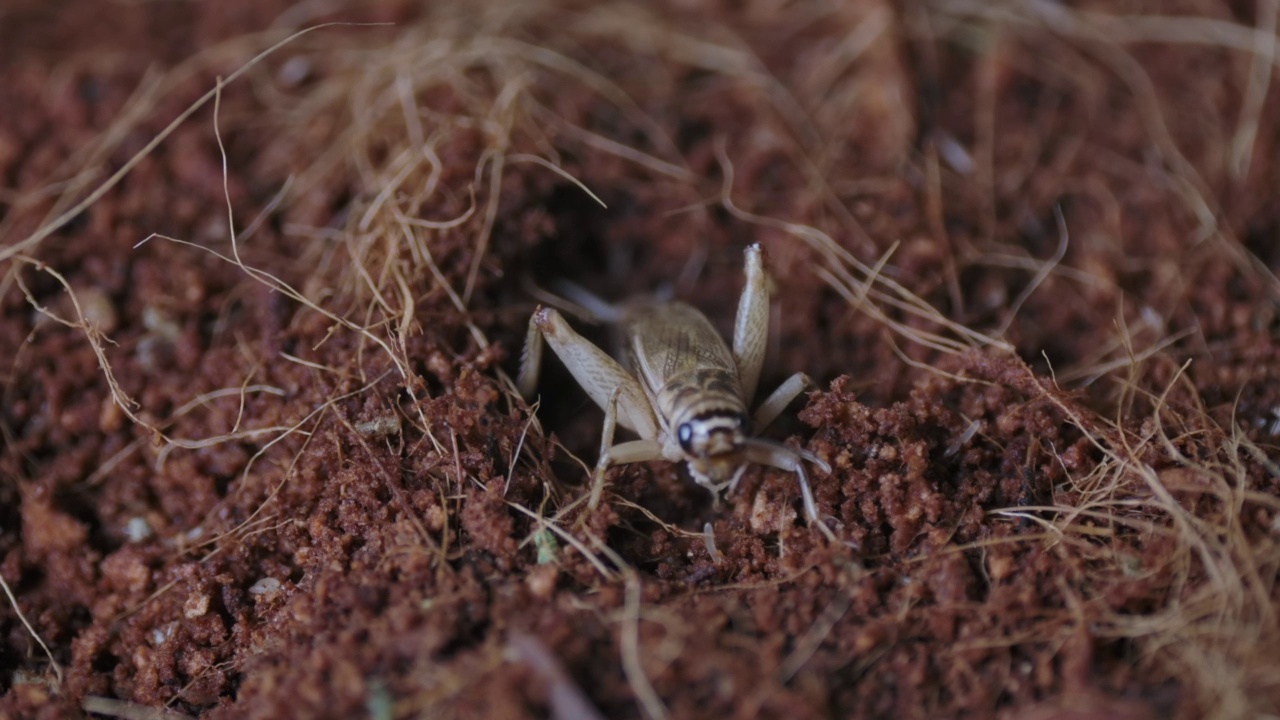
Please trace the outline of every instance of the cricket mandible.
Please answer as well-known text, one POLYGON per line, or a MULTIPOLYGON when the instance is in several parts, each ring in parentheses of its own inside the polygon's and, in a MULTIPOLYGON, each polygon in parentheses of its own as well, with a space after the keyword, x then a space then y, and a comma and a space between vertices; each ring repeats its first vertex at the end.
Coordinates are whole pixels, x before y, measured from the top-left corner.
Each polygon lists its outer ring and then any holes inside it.
POLYGON ((830 466, 814 454, 753 435, 767 427, 812 381, 801 371, 788 378, 749 416, 748 403, 755 394, 767 348, 770 300, 761 247, 755 243, 745 250, 745 286, 739 299, 731 349, 703 313, 683 302, 640 299, 612 305, 593 298, 593 312, 622 329, 624 365, 576 332, 556 309, 539 306, 531 317, 517 384, 524 398, 533 396, 541 366, 544 342, 548 343, 581 387, 605 413, 601 450, 595 471, 588 507, 594 510, 601 498, 608 467, 661 459, 686 462, 693 479, 711 492, 717 503, 723 489, 732 492, 749 462, 797 473, 806 518, 834 541, 834 535, 819 516, 803 461, 809 461, 829 474, 830 466), (639 439, 613 444, 617 424, 638 434, 639 439))

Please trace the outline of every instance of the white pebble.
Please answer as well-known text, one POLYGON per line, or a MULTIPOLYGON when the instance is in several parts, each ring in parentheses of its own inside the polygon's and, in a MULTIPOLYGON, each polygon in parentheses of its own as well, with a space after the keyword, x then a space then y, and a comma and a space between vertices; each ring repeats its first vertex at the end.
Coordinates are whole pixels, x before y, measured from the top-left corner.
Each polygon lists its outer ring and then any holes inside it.
POLYGON ((252 585, 248 591, 250 594, 257 595, 271 594, 279 591, 281 587, 280 581, 271 577, 267 577, 259 580, 252 585))

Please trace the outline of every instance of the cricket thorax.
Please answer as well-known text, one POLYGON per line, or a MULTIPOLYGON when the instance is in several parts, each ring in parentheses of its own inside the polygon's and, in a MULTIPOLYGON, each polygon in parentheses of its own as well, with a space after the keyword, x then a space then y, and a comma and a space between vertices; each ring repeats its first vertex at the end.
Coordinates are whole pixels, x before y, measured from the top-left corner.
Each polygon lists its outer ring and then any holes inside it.
POLYGON ((716 484, 729 480, 743 463, 743 450, 751 429, 736 374, 716 369, 702 369, 674 379, 658 391, 655 400, 671 420, 670 429, 695 474, 716 484))
POLYGON ((726 415, 745 414, 746 410, 741 384, 735 372, 716 368, 708 368, 689 371, 670 379, 656 391, 654 398, 656 409, 665 417, 670 419, 672 429, 695 418, 706 417, 716 414, 726 415))

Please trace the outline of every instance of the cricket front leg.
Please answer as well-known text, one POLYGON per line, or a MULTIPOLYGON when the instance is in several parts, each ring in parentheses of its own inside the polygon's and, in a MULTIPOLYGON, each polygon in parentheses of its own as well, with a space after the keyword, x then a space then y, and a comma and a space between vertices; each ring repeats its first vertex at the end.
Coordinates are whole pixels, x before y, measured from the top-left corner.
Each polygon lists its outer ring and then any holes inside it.
POLYGON ((588 509, 594 511, 600 502, 605 484, 605 473, 609 467, 658 459, 662 458, 662 444, 653 439, 641 439, 613 445, 613 439, 616 428, 617 412, 617 403, 620 393, 615 391, 605 409, 605 417, 600 450, 594 474, 588 509))
MULTIPOLYGON (((803 463, 806 458, 817 458, 809 453, 801 453, 783 445, 760 439, 752 439, 747 446, 747 459, 752 462, 794 472, 797 474, 807 521, 818 527, 830 541, 836 542, 837 538, 820 516, 803 463)), ((830 468, 819 460, 824 469, 829 472, 830 468)))
POLYGON ((744 262, 745 284, 739 300, 733 335, 733 354, 747 402, 752 400, 757 389, 759 378, 766 354, 769 328, 769 305, 770 301, 767 278, 763 266, 763 251, 759 244, 753 244, 746 249, 744 262))

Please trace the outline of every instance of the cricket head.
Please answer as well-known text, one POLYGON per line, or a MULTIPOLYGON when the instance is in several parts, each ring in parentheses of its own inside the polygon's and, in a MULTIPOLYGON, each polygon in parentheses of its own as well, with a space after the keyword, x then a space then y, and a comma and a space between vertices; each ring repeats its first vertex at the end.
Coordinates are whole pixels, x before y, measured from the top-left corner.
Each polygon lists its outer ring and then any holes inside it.
POLYGON ((745 414, 732 411, 711 411, 693 417, 679 424, 676 430, 677 439, 696 481, 710 487, 721 486, 734 480, 746 463, 745 451, 748 440, 748 420, 745 414))

